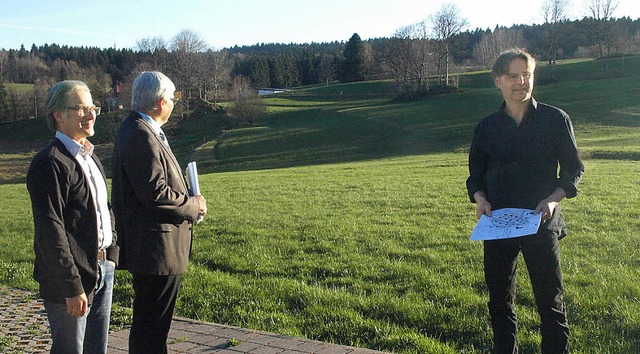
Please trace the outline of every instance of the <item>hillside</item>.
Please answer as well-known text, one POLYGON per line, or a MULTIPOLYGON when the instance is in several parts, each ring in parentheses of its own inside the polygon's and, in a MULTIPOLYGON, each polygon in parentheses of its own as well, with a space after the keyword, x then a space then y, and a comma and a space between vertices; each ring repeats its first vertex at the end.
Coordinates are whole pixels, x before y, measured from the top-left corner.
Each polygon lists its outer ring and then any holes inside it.
MULTIPOLYGON (((467 148, 473 127, 479 119, 496 109, 501 100, 486 71, 462 76, 460 93, 433 97, 410 103, 397 103, 392 101, 393 83, 386 81, 375 81, 347 84, 313 85, 265 99, 270 114, 253 127, 227 131, 217 140, 211 139, 219 134, 219 127, 214 115, 186 121, 169 132, 169 136, 182 161, 197 158, 204 170, 213 172, 286 167, 312 164, 373 159, 383 157, 426 154, 442 151, 461 151, 467 148)), ((572 118, 582 148, 598 154, 604 153, 597 143, 591 141, 593 132, 600 136, 602 125, 607 125, 611 138, 618 142, 618 154, 627 150, 621 147, 634 138, 635 134, 622 128, 637 125, 634 97, 638 97, 638 88, 634 81, 640 74, 640 57, 627 57, 602 61, 582 60, 561 62, 553 71, 542 62, 538 65, 534 95, 537 99, 563 108, 572 118)), ((20 141, 19 149, 27 142, 29 147, 37 147, 52 136, 40 118, 28 121, 4 125, 0 131, 0 141, 15 143, 20 141)), ((98 120, 94 143, 107 143, 112 139, 114 114, 123 117, 123 113, 102 114, 98 120)))
MULTIPOLYGON (((460 93, 432 97, 412 103, 395 103, 383 93, 392 91, 390 82, 372 82, 311 87, 291 94, 275 95, 267 100, 270 114, 255 127, 225 132, 224 138, 200 146, 197 150, 197 159, 210 172, 284 167, 335 162, 367 160, 385 157, 428 154, 442 152, 467 151, 475 123, 497 108, 501 100, 499 94, 492 84, 488 73, 482 72, 463 76, 460 93)), ((559 64, 553 71, 542 63, 538 68, 534 95, 538 100, 563 108, 573 119, 581 149, 595 155, 607 153, 624 154, 638 147, 640 137, 637 130, 630 129, 639 127, 637 99, 640 95, 636 80, 640 75, 640 56, 606 61, 571 61, 559 64), (607 146, 597 142, 606 131, 607 146)))

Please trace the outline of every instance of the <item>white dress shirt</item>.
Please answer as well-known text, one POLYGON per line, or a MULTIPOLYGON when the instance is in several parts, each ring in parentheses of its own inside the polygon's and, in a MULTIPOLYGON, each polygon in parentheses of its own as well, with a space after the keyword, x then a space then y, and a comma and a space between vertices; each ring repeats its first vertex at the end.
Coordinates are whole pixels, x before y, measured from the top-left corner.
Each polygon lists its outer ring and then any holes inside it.
POLYGON ((111 245, 113 238, 111 227, 111 219, 108 207, 108 195, 106 182, 96 163, 91 156, 95 147, 86 139, 84 147, 60 131, 57 131, 55 137, 61 141, 82 167, 85 177, 89 183, 91 193, 97 215, 98 244, 99 250, 104 250, 111 245))
POLYGON ((169 148, 169 144, 167 139, 166 136, 161 128, 161 126, 149 116, 146 114, 142 112, 136 112, 139 113, 146 122, 150 124, 155 133, 159 136, 160 140, 163 141, 169 148))

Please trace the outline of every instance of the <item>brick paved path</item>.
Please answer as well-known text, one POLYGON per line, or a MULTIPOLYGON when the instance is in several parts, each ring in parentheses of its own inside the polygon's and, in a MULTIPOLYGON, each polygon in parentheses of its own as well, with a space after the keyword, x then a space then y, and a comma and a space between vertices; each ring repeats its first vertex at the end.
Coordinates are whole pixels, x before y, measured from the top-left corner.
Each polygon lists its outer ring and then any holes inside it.
MULTIPOLYGON (((324 354, 374 354, 382 352, 333 344, 229 326, 203 322, 182 318, 174 317, 169 335, 169 348, 171 353, 219 353, 236 354, 240 353, 263 354, 279 353, 284 354, 303 354, 307 353, 324 354)), ((0 353, 35 353, 48 352, 50 348, 50 340, 48 324, 42 303, 32 292, 0 286, 0 353)), ((126 353, 129 333, 128 328, 109 334, 109 353, 126 353)))
POLYGON ((26 353, 47 352, 51 349, 48 324, 45 311, 41 300, 38 300, 36 295, 31 292, 22 290, 12 289, 0 286, 0 353, 26 353))

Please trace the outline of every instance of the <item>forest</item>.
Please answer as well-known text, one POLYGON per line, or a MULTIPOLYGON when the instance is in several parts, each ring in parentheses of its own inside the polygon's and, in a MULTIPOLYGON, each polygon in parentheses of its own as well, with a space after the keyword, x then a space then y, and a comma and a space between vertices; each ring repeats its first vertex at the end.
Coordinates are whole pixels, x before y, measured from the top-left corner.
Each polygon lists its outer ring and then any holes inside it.
POLYGON ((209 48, 199 34, 189 30, 183 30, 168 41, 158 37, 138 39, 136 48, 71 47, 54 44, 32 44, 29 49, 23 45, 18 49, 0 49, 0 118, 0 124, 42 116, 47 89, 59 80, 76 79, 85 81, 91 89, 94 100, 100 104, 105 112, 127 108, 131 80, 142 70, 159 70, 170 76, 185 98, 186 111, 204 104, 216 111, 222 102, 236 102, 256 96, 258 88, 293 88, 306 85, 373 80, 390 80, 394 83, 396 98, 409 100, 422 97, 439 88, 456 87, 463 72, 487 69, 500 51, 513 47, 527 48, 543 65, 553 66, 556 60, 575 58, 604 58, 640 54, 640 19, 591 16, 578 20, 565 20, 559 13, 549 12, 543 24, 464 30, 467 24, 453 5, 443 7, 438 13, 426 20, 397 29, 391 37, 362 40, 356 32, 346 41, 301 44, 267 43, 216 50, 209 48))

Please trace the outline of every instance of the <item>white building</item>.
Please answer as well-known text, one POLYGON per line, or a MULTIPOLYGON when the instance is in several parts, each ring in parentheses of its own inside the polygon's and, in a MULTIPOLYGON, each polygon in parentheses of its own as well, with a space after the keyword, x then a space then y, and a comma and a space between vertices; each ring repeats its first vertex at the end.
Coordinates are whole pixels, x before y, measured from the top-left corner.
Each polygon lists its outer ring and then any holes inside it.
POLYGON ((267 95, 280 93, 288 91, 285 89, 267 88, 259 88, 258 91, 258 95, 262 96, 263 95, 267 95))

